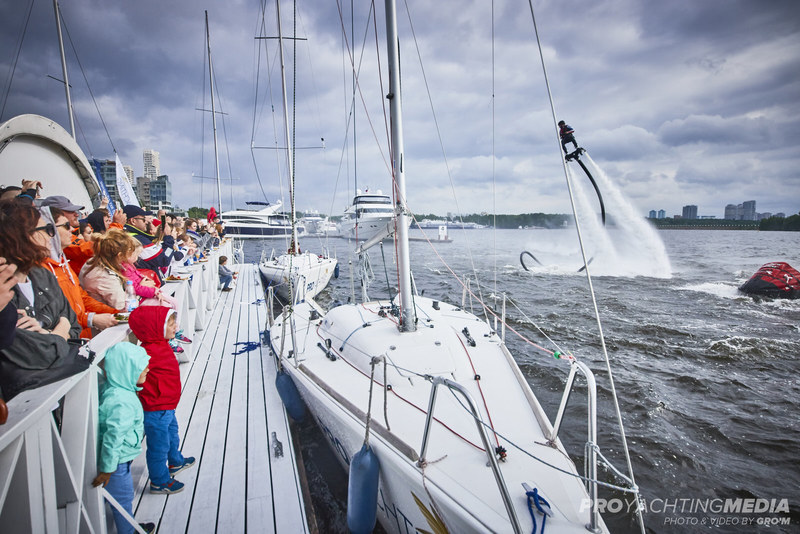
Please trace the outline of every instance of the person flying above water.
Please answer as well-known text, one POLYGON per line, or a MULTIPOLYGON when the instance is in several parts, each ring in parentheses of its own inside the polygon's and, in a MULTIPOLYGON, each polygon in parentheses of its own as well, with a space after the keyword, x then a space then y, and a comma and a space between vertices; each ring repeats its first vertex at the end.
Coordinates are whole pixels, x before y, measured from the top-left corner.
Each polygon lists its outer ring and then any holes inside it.
POLYGON ((566 147, 567 143, 573 143, 576 150, 579 148, 574 136, 574 131, 572 127, 565 123, 566 122, 562 120, 558 122, 560 138, 561 138, 561 143, 565 154, 569 153, 568 152, 566 147))

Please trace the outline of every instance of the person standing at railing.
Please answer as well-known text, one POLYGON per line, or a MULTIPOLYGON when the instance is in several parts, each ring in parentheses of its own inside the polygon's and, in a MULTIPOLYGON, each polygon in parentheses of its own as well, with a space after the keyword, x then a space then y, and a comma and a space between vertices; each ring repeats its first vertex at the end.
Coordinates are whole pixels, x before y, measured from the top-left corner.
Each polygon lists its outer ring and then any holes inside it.
MULTIPOLYGON (((10 263, 16 266, 14 295, 9 303, 18 309, 15 337, 11 345, 0 351, 1 358, 16 369, 29 370, 43 370, 58 367, 57 360, 67 357, 71 351, 68 339, 79 339, 81 328, 75 314, 52 272, 38 265, 48 256, 47 242, 55 233, 55 227, 44 220, 32 205, 24 200, 13 199, 0 202, 0 226, 3 230, 0 234, 0 254, 10 263)), ((7 383, 8 376, 2 377, 5 393, 10 396, 24 388, 21 383, 7 383)))
POLYGON ((80 283, 87 293, 95 299, 116 309, 121 309, 125 307, 126 292, 124 288, 125 280, 122 270, 122 263, 126 262, 137 246, 137 241, 122 230, 112 228, 104 234, 97 234, 93 242, 95 254, 90 260, 85 263, 80 273, 80 283))
POLYGON ((172 495, 183 490, 184 485, 173 477, 196 462, 194 457, 184 457, 180 450, 180 441, 175 410, 180 399, 181 387, 179 364, 169 344, 175 336, 177 329, 177 317, 174 310, 161 306, 141 306, 132 311, 129 320, 129 327, 150 356, 149 375, 138 395, 144 411, 144 421, 147 443, 146 459, 150 478, 150 493, 172 495))
POLYGON ((81 338, 90 339, 93 334, 92 329, 103 330, 118 323, 114 315, 118 310, 94 299, 81 287, 78 281, 78 275, 71 270, 62 250, 71 243, 71 234, 68 219, 60 209, 52 207, 43 207, 39 210, 41 215, 45 220, 54 224, 56 232, 49 242, 49 257, 44 260, 42 265, 47 268, 55 275, 62 290, 76 314, 78 321, 82 327, 81 338))
MULTIPOLYGON (((144 434, 143 409, 137 395, 145 381, 149 370, 148 365, 150 358, 144 348, 127 342, 120 342, 109 348, 104 356, 105 385, 101 396, 98 413, 98 439, 99 443, 98 474, 92 485, 96 487, 103 485, 111 496, 133 517, 132 503, 134 492, 130 463, 143 451, 141 447, 144 434)), ((116 508, 111 507, 118 534, 134 534, 134 528, 116 508)), ((153 523, 139 524, 147 533, 156 529, 153 523)))

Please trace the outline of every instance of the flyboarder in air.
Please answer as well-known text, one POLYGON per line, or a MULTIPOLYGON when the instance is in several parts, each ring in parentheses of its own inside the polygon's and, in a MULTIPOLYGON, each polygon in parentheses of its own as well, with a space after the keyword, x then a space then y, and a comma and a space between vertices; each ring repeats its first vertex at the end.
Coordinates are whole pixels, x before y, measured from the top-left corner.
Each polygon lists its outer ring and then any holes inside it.
POLYGON ((574 132, 573 128, 565 123, 566 122, 562 120, 558 122, 559 129, 560 128, 559 132, 563 149, 565 154, 569 153, 568 152, 566 146, 569 142, 573 143, 576 150, 579 148, 574 136, 574 132))

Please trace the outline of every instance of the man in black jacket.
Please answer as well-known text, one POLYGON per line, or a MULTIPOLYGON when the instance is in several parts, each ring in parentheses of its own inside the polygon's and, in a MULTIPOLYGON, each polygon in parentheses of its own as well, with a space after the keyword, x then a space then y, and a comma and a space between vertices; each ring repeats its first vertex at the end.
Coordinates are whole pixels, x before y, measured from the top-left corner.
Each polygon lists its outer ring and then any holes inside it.
POLYGON ((566 124, 563 120, 558 122, 560 138, 561 138, 561 143, 565 154, 569 153, 568 152, 566 146, 569 142, 573 143, 576 150, 578 149, 578 145, 574 137, 574 131, 570 125, 566 124))
POLYGON ((136 265, 139 268, 153 270, 163 283, 163 274, 173 259, 180 260, 184 256, 174 249, 174 239, 170 234, 165 233, 160 243, 155 242, 155 236, 149 232, 148 217, 152 217, 153 213, 145 210, 135 205, 125 205, 123 210, 129 220, 123 229, 143 244, 143 251, 136 265))

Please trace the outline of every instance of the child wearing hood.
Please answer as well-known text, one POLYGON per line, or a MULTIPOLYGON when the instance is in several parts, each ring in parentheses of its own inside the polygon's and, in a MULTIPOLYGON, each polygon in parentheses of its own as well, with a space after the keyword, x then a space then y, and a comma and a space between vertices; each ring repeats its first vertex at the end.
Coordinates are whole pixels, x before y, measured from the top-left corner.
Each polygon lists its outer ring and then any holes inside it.
POLYGON ((160 494, 173 494, 183 490, 184 484, 176 480, 173 476, 196 463, 194 457, 184 457, 179 450, 180 442, 175 410, 180 399, 181 387, 179 364, 168 342, 174 338, 177 330, 177 322, 175 310, 161 306, 140 306, 131 313, 129 320, 130 328, 150 357, 148 378, 139 392, 139 397, 144 413, 144 425, 147 442, 146 460, 150 477, 150 492, 160 494))
MULTIPOLYGON (((101 396, 99 408, 99 442, 98 474, 92 483, 96 487, 102 484, 115 500, 133 517, 132 504, 134 492, 131 474, 131 463, 141 452, 141 445, 144 432, 142 407, 136 395, 147 378, 149 356, 143 348, 128 342, 121 342, 114 345, 107 350, 104 360, 106 382, 101 396)), ((115 507, 111 507, 118 534, 133 534, 134 528, 115 507)), ((152 522, 140 525, 147 532, 152 532, 155 526, 152 522)))

